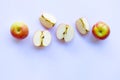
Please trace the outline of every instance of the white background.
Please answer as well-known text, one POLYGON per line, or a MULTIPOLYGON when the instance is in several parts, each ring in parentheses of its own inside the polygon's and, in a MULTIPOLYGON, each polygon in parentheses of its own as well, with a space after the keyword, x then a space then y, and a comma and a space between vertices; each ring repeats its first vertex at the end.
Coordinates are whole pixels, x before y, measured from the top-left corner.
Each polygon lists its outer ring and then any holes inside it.
POLYGON ((120 1, 118 0, 0 0, 0 80, 120 80, 120 25, 120 1), (52 42, 48 47, 40 49, 39 48, 35 48, 32 42, 32 38, 35 31, 38 30, 45 30, 45 28, 40 24, 39 19, 39 17, 43 11, 54 15, 57 19, 57 23, 54 28, 53 27, 50 31, 52 35, 52 42), (104 21, 110 26, 111 30, 110 36, 105 40, 103 41, 96 41, 92 35, 91 32, 86 36, 81 36, 77 31, 75 27, 75 21, 80 17, 85 17, 88 21, 90 25, 90 29, 96 22, 100 21, 104 21), (55 33, 57 26, 61 23, 66 23, 74 27, 75 31, 75 36, 73 40, 69 43, 62 43, 56 39, 56 37, 55 33), (29 27, 29 32, 30 30, 29 36, 25 39, 21 41, 18 41, 11 36, 10 31, 10 27, 12 23, 17 21, 22 21, 26 23, 29 27))

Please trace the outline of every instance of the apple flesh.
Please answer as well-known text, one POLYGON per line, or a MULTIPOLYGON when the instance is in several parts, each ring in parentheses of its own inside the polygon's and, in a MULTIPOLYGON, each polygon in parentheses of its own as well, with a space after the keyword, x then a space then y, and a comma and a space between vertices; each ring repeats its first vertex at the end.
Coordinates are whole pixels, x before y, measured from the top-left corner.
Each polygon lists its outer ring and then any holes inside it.
POLYGON ((76 27, 78 31, 80 34, 84 35, 88 34, 88 33, 90 30, 89 25, 87 19, 86 19, 82 17, 83 18, 79 18, 76 22, 76 27))
POLYGON ((102 40, 106 39, 109 35, 110 34, 110 30, 109 26, 105 23, 100 21, 101 22, 98 22, 93 26, 92 31, 93 35, 97 38, 101 40, 102 40))
POLYGON ((65 42, 69 42, 73 39, 74 35, 74 31, 73 27, 67 24, 62 23, 62 24, 59 25, 56 32, 56 35, 58 39, 64 41, 65 42))
POLYGON ((54 27, 54 26, 56 23, 56 18, 50 14, 44 13, 40 16, 40 18, 39 19, 41 23, 45 28, 49 29, 53 27, 54 27))
POLYGON ((14 38, 19 39, 23 39, 27 37, 29 33, 29 31, 28 27, 25 23, 21 22, 16 22, 14 23, 13 23, 10 29, 11 34, 14 38))
POLYGON ((52 36, 51 38, 51 33, 47 30, 43 30, 45 31, 36 31, 33 37, 33 42, 36 47, 44 47, 48 46, 51 42, 52 36))

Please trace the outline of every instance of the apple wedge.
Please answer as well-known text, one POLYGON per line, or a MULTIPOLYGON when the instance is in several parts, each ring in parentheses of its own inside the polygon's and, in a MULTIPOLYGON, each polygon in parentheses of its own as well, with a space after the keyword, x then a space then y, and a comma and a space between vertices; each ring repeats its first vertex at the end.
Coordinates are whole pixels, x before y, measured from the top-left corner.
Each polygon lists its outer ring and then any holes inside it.
POLYGON ((69 42, 73 39, 74 35, 74 29, 70 26, 66 24, 60 24, 57 29, 56 35, 59 40, 63 40, 65 42, 69 42))
POLYGON ((53 16, 49 14, 45 13, 43 13, 40 17, 39 19, 41 23, 44 27, 48 29, 53 27, 56 23, 56 18, 53 16))
POLYGON ((33 42, 36 47, 44 47, 48 46, 51 42, 51 35, 49 31, 45 30, 46 31, 39 31, 35 32, 34 36, 33 37, 33 42))
POLYGON ((87 33, 90 31, 88 21, 84 18, 79 18, 76 22, 76 26, 79 33, 83 35, 89 34, 87 33))

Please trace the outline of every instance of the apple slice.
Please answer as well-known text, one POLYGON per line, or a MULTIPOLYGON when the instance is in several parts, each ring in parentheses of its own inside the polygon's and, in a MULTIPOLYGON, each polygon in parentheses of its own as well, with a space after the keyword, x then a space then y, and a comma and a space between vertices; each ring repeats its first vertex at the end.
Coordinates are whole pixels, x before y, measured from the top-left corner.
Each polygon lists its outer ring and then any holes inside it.
POLYGON ((80 18, 76 21, 76 25, 77 29, 80 33, 80 34, 84 35, 88 34, 89 30, 90 32, 88 21, 84 18, 80 18))
POLYGON ((43 47, 48 46, 51 42, 51 35, 49 31, 45 30, 46 31, 39 31, 35 32, 34 36, 33 37, 33 42, 36 47, 43 47))
POLYGON ((66 24, 60 24, 57 29, 56 35, 59 40, 65 40, 63 41, 68 42, 72 40, 74 36, 74 29, 70 26, 66 24))
POLYGON ((45 13, 43 13, 40 17, 39 19, 42 25, 46 28, 48 28, 48 29, 53 27, 56 23, 56 18, 53 16, 49 14, 45 13))

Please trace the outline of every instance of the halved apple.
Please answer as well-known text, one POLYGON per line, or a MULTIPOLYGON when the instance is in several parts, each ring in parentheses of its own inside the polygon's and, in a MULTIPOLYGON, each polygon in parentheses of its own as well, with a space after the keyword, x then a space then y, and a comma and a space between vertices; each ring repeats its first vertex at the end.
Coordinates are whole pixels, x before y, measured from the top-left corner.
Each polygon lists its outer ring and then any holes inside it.
POLYGON ((51 42, 51 35, 49 31, 45 30, 46 31, 39 31, 35 32, 34 36, 33 37, 33 42, 36 47, 43 47, 48 46, 51 42))
POLYGON ((65 42, 69 42, 73 39, 74 35, 74 31, 73 27, 69 26, 71 25, 64 24, 60 24, 57 29, 57 30, 56 34, 58 39, 60 40, 64 40, 65 42))

